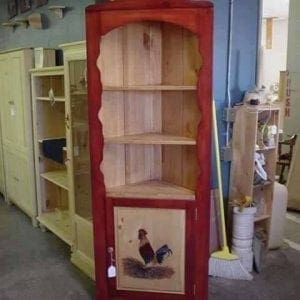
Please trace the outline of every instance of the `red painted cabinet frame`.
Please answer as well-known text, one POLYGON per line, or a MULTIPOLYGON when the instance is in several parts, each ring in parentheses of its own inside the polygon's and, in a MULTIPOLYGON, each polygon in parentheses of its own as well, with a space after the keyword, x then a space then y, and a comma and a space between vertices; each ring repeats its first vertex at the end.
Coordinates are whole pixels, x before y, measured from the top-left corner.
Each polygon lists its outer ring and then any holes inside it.
MULTIPOLYGON (((104 142, 101 123, 98 118, 98 113, 101 107, 101 95, 102 91, 101 76, 97 67, 96 62, 100 53, 100 40, 103 35, 115 28, 131 22, 146 21, 161 21, 176 24, 188 29, 197 35, 199 43, 199 51, 203 59, 201 70, 198 75, 197 92, 197 103, 202 116, 198 127, 197 140, 197 156, 200 167, 200 172, 197 180, 196 199, 193 204, 197 212, 197 218, 191 226, 195 234, 194 240, 196 256, 194 263, 196 288, 195 293, 196 297, 186 297, 186 299, 207 299, 208 275, 209 221, 210 178, 211 134, 212 69, 212 41, 213 11, 212 4, 206 1, 200 2, 195 2, 180 0, 171 1, 163 0, 152 0, 150 1, 123 1, 89 6, 86 11, 87 47, 88 73, 88 91, 90 148, 91 160, 92 188, 95 256, 96 270, 96 299, 126 299, 122 297, 111 297, 110 286, 107 276, 107 261, 108 257, 107 250, 107 218, 112 217, 107 215, 107 202, 103 176, 99 167, 103 158, 103 148, 104 142)), ((154 297, 145 292, 145 295, 131 296, 130 299, 149 299, 154 297)), ((156 294, 156 299, 171 299, 171 295, 156 294)), ((147 206, 147 200, 143 206, 147 206)))

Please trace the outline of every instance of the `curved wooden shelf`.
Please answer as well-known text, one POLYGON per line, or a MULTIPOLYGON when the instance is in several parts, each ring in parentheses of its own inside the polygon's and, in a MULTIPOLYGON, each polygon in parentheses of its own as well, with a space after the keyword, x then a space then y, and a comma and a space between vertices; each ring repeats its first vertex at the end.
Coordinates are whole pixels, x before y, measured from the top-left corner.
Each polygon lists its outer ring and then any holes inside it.
POLYGON ((138 134, 121 136, 113 137, 109 137, 105 138, 105 143, 112 144, 142 144, 146 145, 150 144, 154 144, 163 145, 161 144, 170 145, 196 145, 196 141, 195 139, 186 137, 170 135, 166 134, 152 133, 147 133, 143 134, 138 134))
POLYGON ((156 199, 161 199, 184 200, 195 200, 195 192, 186 188, 172 184, 163 181, 155 180, 149 180, 151 181, 146 181, 133 184, 126 185, 109 188, 105 191, 107 192, 107 196, 111 197, 126 198, 133 198, 156 199))
POLYGON ((197 87, 192 85, 136 85, 132 86, 104 86, 103 89, 105 91, 194 91, 198 88, 197 87))
POLYGON ((40 176, 46 180, 66 190, 68 190, 68 182, 67 171, 65 170, 59 170, 57 171, 52 171, 44 173, 41 173, 40 176))

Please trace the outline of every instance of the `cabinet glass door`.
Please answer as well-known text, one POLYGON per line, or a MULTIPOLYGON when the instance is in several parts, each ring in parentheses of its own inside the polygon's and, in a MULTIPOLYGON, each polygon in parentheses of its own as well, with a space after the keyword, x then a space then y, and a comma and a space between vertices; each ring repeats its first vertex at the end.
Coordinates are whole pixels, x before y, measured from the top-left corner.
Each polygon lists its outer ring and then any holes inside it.
POLYGON ((75 205, 75 213, 85 219, 90 220, 92 219, 90 191, 90 168, 89 151, 88 128, 87 93, 86 68, 86 61, 84 60, 69 61, 70 102, 71 116, 71 128, 72 148, 73 174, 75 205))

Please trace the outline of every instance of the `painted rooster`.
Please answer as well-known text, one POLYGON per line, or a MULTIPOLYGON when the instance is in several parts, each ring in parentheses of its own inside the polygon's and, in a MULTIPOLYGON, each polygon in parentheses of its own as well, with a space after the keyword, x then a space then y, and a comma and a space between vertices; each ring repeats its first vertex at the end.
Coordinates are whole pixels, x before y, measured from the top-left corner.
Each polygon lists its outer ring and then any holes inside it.
POLYGON ((153 263, 155 264, 156 262, 160 264, 164 261, 165 258, 173 254, 171 249, 166 244, 162 246, 155 252, 154 251, 147 237, 147 231, 144 229, 139 229, 138 234, 138 238, 140 242, 139 247, 139 252, 144 261, 146 265, 152 262, 153 263))

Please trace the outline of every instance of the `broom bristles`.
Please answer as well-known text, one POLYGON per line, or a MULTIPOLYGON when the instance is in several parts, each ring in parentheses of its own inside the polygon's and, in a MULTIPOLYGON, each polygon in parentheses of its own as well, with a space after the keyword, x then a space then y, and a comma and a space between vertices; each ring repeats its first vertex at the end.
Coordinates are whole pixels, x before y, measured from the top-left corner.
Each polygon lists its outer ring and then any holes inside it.
POLYGON ((215 277, 220 277, 229 279, 240 280, 252 280, 253 276, 243 267, 239 259, 227 260, 215 257, 210 257, 209 262, 209 275, 215 277))

